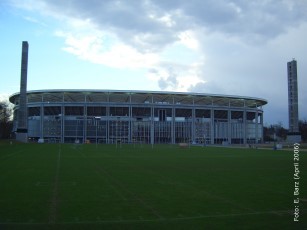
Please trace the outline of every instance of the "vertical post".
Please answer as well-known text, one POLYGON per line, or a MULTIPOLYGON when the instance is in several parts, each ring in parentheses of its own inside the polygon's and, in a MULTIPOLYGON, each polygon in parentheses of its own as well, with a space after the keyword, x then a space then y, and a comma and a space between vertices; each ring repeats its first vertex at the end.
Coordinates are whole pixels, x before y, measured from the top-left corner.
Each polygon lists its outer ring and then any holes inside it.
POLYGON ((97 134, 98 120, 95 120, 96 128, 96 149, 97 147, 98 141, 97 134))
POLYGON ((215 126, 214 122, 215 124, 214 119, 214 109, 211 109, 211 116, 210 114, 211 118, 211 128, 210 126, 211 132, 211 144, 214 144, 214 140, 215 142, 214 137, 215 130, 215 126))
POLYGON ((42 94, 42 99, 40 109, 40 138, 43 139, 44 137, 44 132, 43 134, 44 126, 44 107, 43 100, 43 96, 42 94))
POLYGON ((132 139, 132 104, 131 106, 132 102, 132 96, 130 93, 129 98, 129 116, 128 120, 129 118, 128 125, 128 143, 131 143, 132 139))
POLYGON ((195 143, 195 118, 196 114, 194 104, 194 99, 193 97, 193 101, 192 116, 192 122, 191 120, 192 124, 191 126, 192 130, 192 143, 195 143))
POLYGON ((106 118, 107 116, 106 125, 106 143, 109 144, 109 134, 110 126, 109 128, 110 124, 110 108, 108 105, 106 108, 106 118))
POLYGON ((243 144, 246 145, 247 143, 247 124, 248 126, 247 121, 247 112, 244 104, 243 119, 243 144))
POLYGON ((79 120, 76 119, 75 122, 76 120, 76 126, 75 139, 75 143, 79 143, 77 141, 78 132, 77 134, 78 130, 79 120))
POLYGON ((227 133, 228 139, 228 144, 231 144, 232 140, 232 134, 231 130, 232 132, 231 127, 231 111, 229 108, 227 112, 228 114, 228 122, 227 120, 228 124, 228 135, 227 133))
POLYGON ((259 116, 258 112, 258 108, 255 113, 255 144, 258 144, 259 134, 258 129, 259 119, 258 115, 259 116))
POLYGON ((175 108, 173 104, 172 109, 172 114, 171 129, 171 143, 174 144, 175 144, 175 124, 176 126, 175 121, 175 108))
POLYGON ((101 117, 94 117, 94 119, 96 130, 96 147, 97 149, 98 139, 98 128, 99 120, 101 120, 101 117))
MULTIPOLYGON (((85 103, 83 109, 83 143, 86 143, 87 137, 87 109, 86 100, 85 98, 85 103)), ((85 96, 86 98, 86 95, 85 96)))
POLYGON ((118 123, 116 119, 115 124, 115 135, 116 149, 117 147, 117 137, 118 139, 117 134, 118 129, 117 131, 117 129, 118 123))
POLYGON ((151 126, 150 131, 151 135, 150 133, 151 137, 151 143, 153 146, 154 142, 154 138, 155 140, 154 134, 155 136, 154 129, 154 108, 152 104, 151 109, 151 126))
POLYGON ((64 143, 65 141, 65 137, 64 139, 65 133, 65 108, 63 104, 61 106, 61 115, 62 113, 61 120, 61 143, 64 143))
POLYGON ((263 135, 263 111, 260 115, 260 119, 261 131, 261 137, 262 143, 264 138, 263 135))

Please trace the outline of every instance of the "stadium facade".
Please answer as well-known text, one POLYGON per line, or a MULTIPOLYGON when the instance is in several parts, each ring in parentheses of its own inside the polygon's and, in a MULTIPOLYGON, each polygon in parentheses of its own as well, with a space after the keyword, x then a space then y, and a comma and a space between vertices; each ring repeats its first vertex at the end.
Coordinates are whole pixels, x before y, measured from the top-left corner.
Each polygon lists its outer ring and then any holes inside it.
MULTIPOLYGON (((153 144, 172 143, 221 144, 225 143, 234 144, 245 144, 263 142, 263 106, 268 102, 261 98, 194 93, 143 91, 97 90, 37 90, 35 91, 27 91, 27 121, 28 139, 34 141, 43 140, 47 142, 56 142, 67 143, 77 141, 81 143, 87 142, 94 143, 142 143, 153 144)), ((10 96, 10 102, 14 104, 14 132, 18 127, 18 111, 20 107, 20 92, 10 96)))

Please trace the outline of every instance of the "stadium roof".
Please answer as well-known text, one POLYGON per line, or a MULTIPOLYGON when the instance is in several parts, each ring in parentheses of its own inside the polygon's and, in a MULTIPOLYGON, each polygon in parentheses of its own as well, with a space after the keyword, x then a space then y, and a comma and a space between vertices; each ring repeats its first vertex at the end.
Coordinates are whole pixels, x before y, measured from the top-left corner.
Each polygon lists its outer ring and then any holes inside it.
MULTIPOLYGON (((167 104, 212 105, 221 106, 244 107, 244 106, 253 108, 260 107, 268 103, 265 99, 253 97, 229 95, 186 92, 149 91, 129 90, 112 90, 68 89, 51 89, 47 90, 37 90, 27 91, 28 103, 41 102, 72 102, 76 103, 80 102, 97 103, 101 102, 128 103, 150 103, 167 104)), ((15 103, 19 96, 19 92, 10 96, 10 102, 15 103)))

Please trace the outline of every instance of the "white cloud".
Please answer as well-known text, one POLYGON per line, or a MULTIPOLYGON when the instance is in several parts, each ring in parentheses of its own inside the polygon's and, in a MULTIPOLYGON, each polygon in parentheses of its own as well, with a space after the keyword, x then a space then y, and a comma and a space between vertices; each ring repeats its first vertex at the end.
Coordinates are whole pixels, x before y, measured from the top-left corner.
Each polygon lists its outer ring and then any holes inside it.
POLYGON ((25 16, 24 19, 32 23, 33 23, 46 27, 47 25, 45 23, 38 20, 34 18, 27 16, 25 16))
POLYGON ((186 47, 191 49, 196 50, 199 48, 199 43, 194 32, 190 30, 185 31, 181 32, 178 36, 180 40, 180 44, 181 43, 186 46, 186 47))
MULTIPOLYGON (((65 45, 63 50, 87 61, 115 68, 125 68, 129 69, 142 68, 148 69, 147 77, 150 82, 154 82, 164 90, 188 91, 233 94, 262 97, 267 98, 278 110, 286 112, 287 105, 285 87, 286 62, 294 57, 298 60, 300 76, 306 76, 307 70, 303 63, 307 63, 306 55, 307 51, 305 45, 307 18, 307 2, 303 0, 293 1, 289 0, 275 1, 261 0, 257 1, 203 0, 138 0, 120 1, 106 0, 102 1, 90 0, 72 0, 68 1, 56 0, 12 0, 18 7, 54 17, 63 23, 57 31, 56 36, 63 38, 65 45)), ((306 94, 300 89, 300 98, 307 98, 306 94)), ((306 108, 300 108, 303 113, 307 114, 306 108)), ((306 85, 305 80, 301 77, 301 84, 306 85)))
POLYGON ((199 75, 200 68, 203 67, 198 63, 193 63, 190 65, 179 65, 175 63, 158 63, 160 64, 150 69, 149 70, 147 76, 151 81, 157 81, 160 89, 170 91, 176 91, 183 92, 190 91, 193 87, 199 83, 204 82, 199 75))
POLYGON ((171 14, 167 13, 159 17, 159 16, 154 13, 149 13, 148 17, 151 19, 156 21, 167 27, 172 27, 176 25, 176 21, 173 18, 171 14))
POLYGON ((94 63, 116 68, 147 68, 152 66, 156 64, 158 60, 158 55, 151 53, 147 54, 143 54, 139 52, 135 49, 118 41, 111 35, 105 35, 78 35, 74 34, 66 33, 62 31, 57 31, 56 35, 65 39, 65 47, 62 49, 77 56, 82 59, 87 60, 94 63), (112 42, 108 44, 107 40, 112 40, 112 42))

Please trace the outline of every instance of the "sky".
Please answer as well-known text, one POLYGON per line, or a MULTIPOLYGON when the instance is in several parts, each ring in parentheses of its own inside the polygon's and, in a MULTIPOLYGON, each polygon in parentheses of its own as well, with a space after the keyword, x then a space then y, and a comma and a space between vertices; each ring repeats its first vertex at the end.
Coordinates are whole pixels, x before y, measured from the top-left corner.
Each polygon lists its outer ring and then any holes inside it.
POLYGON ((304 87, 307 83, 307 0, 257 0, 253 1, 239 0, 234 1, 226 0, 88 0, 0 0, 0 29, 1 33, 0 70, 0 97, 4 98, 19 91, 21 52, 22 41, 29 41, 28 90, 55 89, 101 89, 191 92, 247 96, 267 99, 268 104, 263 107, 265 124, 282 123, 287 129, 288 123, 287 62, 296 58, 298 65, 299 99, 299 119, 307 120, 307 91, 304 87))

